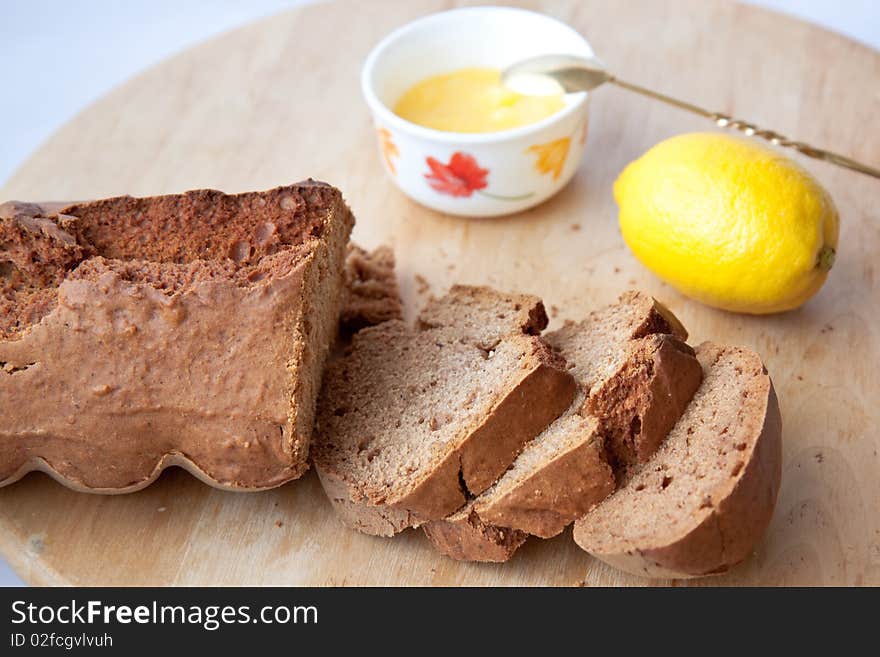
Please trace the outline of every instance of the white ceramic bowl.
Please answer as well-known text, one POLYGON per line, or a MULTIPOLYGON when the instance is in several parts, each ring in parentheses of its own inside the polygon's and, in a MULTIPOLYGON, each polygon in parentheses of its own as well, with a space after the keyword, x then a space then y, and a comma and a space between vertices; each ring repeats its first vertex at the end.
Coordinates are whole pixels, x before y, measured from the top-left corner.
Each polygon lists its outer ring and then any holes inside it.
POLYGON ((394 114, 391 108, 410 86, 430 76, 472 66, 502 69, 521 59, 546 54, 593 55, 590 44, 574 29, 546 15, 519 9, 500 7, 478 7, 452 10, 423 17, 392 32, 371 51, 362 69, 362 90, 373 116, 382 160, 389 175, 405 194, 423 205, 445 213, 474 217, 503 215, 534 207, 560 190, 572 178, 582 158, 587 133, 588 101, 587 93, 567 94, 564 109, 536 123, 504 131, 474 134, 447 132, 418 126, 394 114))

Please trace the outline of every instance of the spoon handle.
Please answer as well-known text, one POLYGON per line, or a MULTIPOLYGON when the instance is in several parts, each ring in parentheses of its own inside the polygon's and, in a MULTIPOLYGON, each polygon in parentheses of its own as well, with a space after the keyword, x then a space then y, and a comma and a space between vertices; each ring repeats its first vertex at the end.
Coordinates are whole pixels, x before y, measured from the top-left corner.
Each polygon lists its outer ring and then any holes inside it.
POLYGON ((733 118, 720 112, 712 112, 700 107, 637 85, 622 81, 610 75, 607 81, 626 89, 702 116, 711 120, 719 127, 735 129, 749 136, 759 137, 779 146, 791 148, 809 157, 838 165, 880 179, 880 170, 839 154, 814 147, 802 142, 792 140, 774 131, 762 129, 748 122, 733 118))

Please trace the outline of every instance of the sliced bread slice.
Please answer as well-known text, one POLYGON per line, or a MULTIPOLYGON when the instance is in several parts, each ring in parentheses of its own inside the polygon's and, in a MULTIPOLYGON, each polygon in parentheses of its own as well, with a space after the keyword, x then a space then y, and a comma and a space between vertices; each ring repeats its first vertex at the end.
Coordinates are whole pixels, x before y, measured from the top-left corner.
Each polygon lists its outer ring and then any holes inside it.
POLYGON ((625 485, 575 524, 574 539, 584 550, 615 567, 639 575, 655 577, 693 577, 723 572, 747 557, 768 526, 775 503, 781 480, 781 419, 773 385, 758 355, 747 349, 704 343, 695 350, 704 371, 704 379, 688 408, 652 459, 628 476, 625 485))
POLYGON ((540 299, 532 295, 500 292, 484 286, 454 285, 445 296, 429 300, 417 319, 421 329, 444 327, 455 328, 469 341, 485 349, 490 349, 503 337, 512 333, 539 335, 549 323, 545 308, 540 299))
MULTIPOLYGON (((450 523, 470 535, 475 516, 487 524, 515 529, 546 538, 554 536, 615 490, 615 469, 624 468, 649 456, 676 421, 701 381, 702 371, 690 347, 670 332, 686 338, 685 329, 669 311, 647 295, 631 292, 622 296, 618 302, 591 314, 587 319, 546 335, 546 339, 565 357, 582 390, 573 407, 526 447, 510 469, 491 488, 474 500, 467 524, 460 515, 425 525, 426 534, 442 553, 476 561, 495 550, 472 539, 457 538, 452 528, 440 525, 450 523)), ((494 534, 483 530, 480 535, 490 541, 494 534)))
MULTIPOLYGON (((313 454, 315 465, 326 491, 346 524, 364 532, 390 535, 424 520, 443 518, 463 506, 468 498, 486 490, 508 467, 527 442, 544 429, 572 403, 577 386, 562 362, 538 337, 525 333, 518 314, 528 305, 527 313, 542 314, 540 299, 521 297, 510 306, 511 297, 486 288, 456 288, 449 295, 478 299, 477 308, 491 309, 495 324, 459 322, 468 312, 441 320, 426 311, 417 330, 400 321, 392 321, 357 332, 347 355, 328 367, 319 406, 318 437, 313 454), (507 323, 498 319, 501 314, 511 318, 507 323)), ((449 307, 450 299, 437 300, 429 309, 449 307)))
POLYGON ((395 259, 393 250, 387 246, 381 246, 369 252, 354 244, 349 244, 343 275, 343 291, 342 308, 340 314, 340 328, 343 334, 351 334, 367 326, 371 326, 395 319, 403 319, 403 308, 395 268, 395 259))

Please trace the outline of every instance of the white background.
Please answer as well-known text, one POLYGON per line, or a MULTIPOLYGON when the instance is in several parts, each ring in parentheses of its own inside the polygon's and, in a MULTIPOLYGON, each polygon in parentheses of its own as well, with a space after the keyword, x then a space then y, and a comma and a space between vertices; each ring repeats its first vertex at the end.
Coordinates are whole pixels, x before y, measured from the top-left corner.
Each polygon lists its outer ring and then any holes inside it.
MULTIPOLYGON (((218 33, 309 0, 125 0, 0 0, 0 129, 0 185, 54 131, 97 98, 142 69, 218 33)), ((862 41, 880 50, 880 3, 876 0, 754 0, 750 3, 791 13, 862 41)), ((0 558, 0 585, 22 584, 19 579, 0 558)))

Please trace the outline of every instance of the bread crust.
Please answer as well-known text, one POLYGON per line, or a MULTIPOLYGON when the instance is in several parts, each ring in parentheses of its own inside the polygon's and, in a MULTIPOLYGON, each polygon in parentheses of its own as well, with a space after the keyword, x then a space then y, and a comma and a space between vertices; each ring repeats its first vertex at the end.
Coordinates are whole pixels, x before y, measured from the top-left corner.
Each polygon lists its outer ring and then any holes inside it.
POLYGON ((482 521, 471 505, 462 511, 446 519, 426 523, 423 527, 425 534, 437 550, 446 556, 459 561, 473 561, 499 563, 506 562, 527 539, 529 535, 524 532, 490 525, 482 521))
MULTIPOLYGON (((761 417, 751 419, 757 437, 747 461, 727 493, 715 504, 711 512, 681 535, 665 544, 637 546, 630 549, 598 550, 582 527, 582 521, 575 522, 574 537, 576 542, 591 555, 616 568, 639 576, 659 578, 689 578, 720 574, 746 559, 765 532, 771 520, 781 482, 782 444, 781 436, 782 424, 778 401, 772 382, 762 365, 764 374, 760 391, 764 402, 761 417)), ((713 345, 705 343, 697 349, 721 349, 713 345)))

